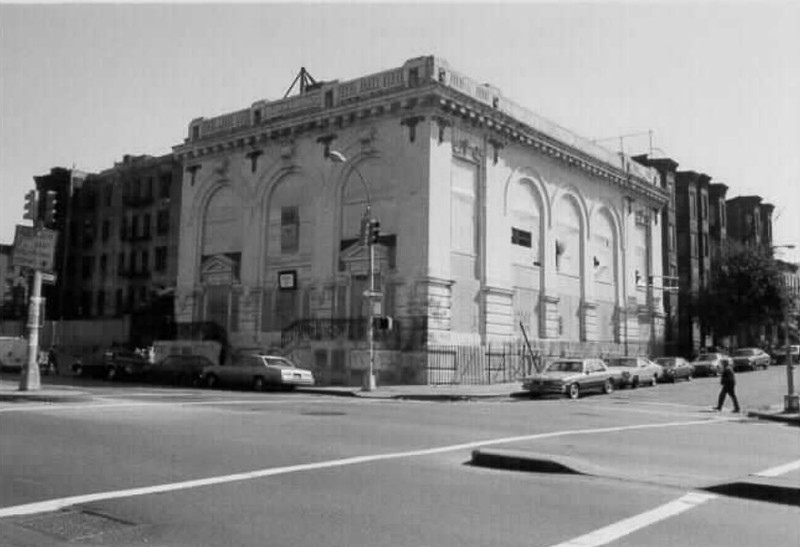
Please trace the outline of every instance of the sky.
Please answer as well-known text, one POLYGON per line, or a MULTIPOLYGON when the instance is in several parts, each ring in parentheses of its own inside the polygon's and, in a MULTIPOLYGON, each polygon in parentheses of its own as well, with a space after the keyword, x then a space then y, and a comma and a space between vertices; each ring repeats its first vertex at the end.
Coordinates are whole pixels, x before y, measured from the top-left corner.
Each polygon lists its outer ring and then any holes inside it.
POLYGON ((729 186, 728 197, 757 194, 775 206, 774 243, 798 245, 778 256, 797 263, 800 257, 800 3, 787 1, 626 2, 378 3, 112 4, 10 4, 0 2, 0 243, 13 243, 15 225, 22 222, 24 194, 34 187, 33 178, 59 166, 94 172, 109 168, 126 154, 165 154, 182 141, 192 118, 214 116, 247 107, 257 100, 282 98, 302 66, 317 80, 347 80, 402 65, 408 59, 424 55, 442 56, 454 69, 500 88, 507 98, 580 135, 629 154, 650 153, 651 135, 654 155, 677 160, 680 170, 700 171, 729 186))

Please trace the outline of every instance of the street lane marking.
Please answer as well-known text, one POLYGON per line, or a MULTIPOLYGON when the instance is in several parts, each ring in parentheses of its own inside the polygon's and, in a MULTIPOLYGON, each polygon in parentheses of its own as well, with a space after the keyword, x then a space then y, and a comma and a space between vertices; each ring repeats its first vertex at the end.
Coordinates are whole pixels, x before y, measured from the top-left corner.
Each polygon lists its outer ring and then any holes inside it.
POLYGON ((753 474, 754 476, 765 477, 777 477, 784 474, 794 470, 800 469, 800 460, 799 460, 775 467, 762 471, 753 474))
POLYGON ((595 531, 554 546, 552 547, 596 547, 608 544, 620 538, 646 527, 689 510, 701 504, 718 497, 718 495, 692 492, 685 495, 680 498, 651 510, 599 529, 595 531))
POLYGON ((46 410, 56 410, 60 411, 71 410, 104 409, 112 409, 145 407, 168 406, 239 405, 264 404, 284 404, 288 403, 305 404, 364 404, 380 401, 376 399, 349 399, 342 398, 321 400, 312 398, 302 399, 292 399, 268 400, 261 399, 253 400, 238 400, 232 401, 228 400, 208 401, 141 401, 120 403, 82 404, 66 403, 62 405, 56 404, 36 405, 0 408, 0 413, 46 410))
MULTIPOLYGON (((718 498, 716 494, 691 492, 678 499, 652 510, 621 521, 552 547, 598 547, 612 542, 622 537, 653 524, 684 512, 710 500, 718 498)), ((752 474, 761 477, 776 477, 795 470, 800 469, 800 459, 783 465, 771 468, 752 474)))
POLYGON ((543 439, 576 435, 581 435, 699 425, 711 425, 731 421, 723 418, 708 419, 654 424, 645 424, 589 429, 570 430, 492 439, 424 449, 361 456, 275 468, 270 468, 241 473, 142 487, 59 498, 21 505, 0 508, 0 518, 49 512, 80 504, 202 487, 312 470, 346 466, 388 460, 433 455, 494 445, 543 439))

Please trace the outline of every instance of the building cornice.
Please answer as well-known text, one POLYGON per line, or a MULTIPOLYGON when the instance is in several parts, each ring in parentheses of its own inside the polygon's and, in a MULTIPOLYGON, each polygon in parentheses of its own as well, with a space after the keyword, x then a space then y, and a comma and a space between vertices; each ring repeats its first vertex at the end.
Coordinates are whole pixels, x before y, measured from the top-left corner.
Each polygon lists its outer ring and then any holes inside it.
POLYGON ((612 152, 576 135, 504 98, 498 89, 482 85, 451 69, 444 60, 434 57, 423 57, 408 61, 401 67, 342 83, 330 82, 306 94, 271 102, 258 101, 249 108, 209 119, 197 118, 190 123, 190 137, 172 149, 176 158, 185 163, 242 150, 252 151, 269 143, 282 144, 302 136, 335 137, 336 131, 386 117, 400 118, 403 125, 407 126, 412 139, 417 124, 425 120, 437 123, 441 141, 446 127, 459 120, 487 133, 496 155, 508 144, 523 146, 620 188, 656 207, 668 202, 668 193, 660 187, 658 171, 635 162, 632 158, 612 152))

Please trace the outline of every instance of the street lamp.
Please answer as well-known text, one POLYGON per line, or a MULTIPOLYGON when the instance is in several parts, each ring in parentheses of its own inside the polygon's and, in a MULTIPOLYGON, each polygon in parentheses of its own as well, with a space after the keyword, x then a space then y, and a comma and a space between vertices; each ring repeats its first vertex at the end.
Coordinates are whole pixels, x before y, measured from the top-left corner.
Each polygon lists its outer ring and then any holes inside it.
MULTIPOLYGON (((790 321, 789 319, 790 315, 788 305, 785 311, 784 319, 785 325, 785 351, 786 365, 787 387, 787 393, 784 398, 784 412, 798 412, 800 409, 800 399, 795 392, 794 383, 792 358, 789 334, 790 321)), ((788 249, 795 249, 795 244, 788 244, 784 245, 776 245, 771 247, 772 251, 783 248, 788 249)))
MULTIPOLYGON (((374 235, 373 231, 377 229, 378 223, 371 215, 371 201, 369 188, 361 172, 356 166, 352 164, 352 169, 357 173, 366 193, 367 203, 361 222, 361 244, 368 245, 368 269, 369 289, 364 295, 368 300, 367 330, 369 353, 369 367, 367 375, 362 380, 362 391, 373 391, 376 386, 374 371, 374 316, 373 309, 374 299, 380 294, 375 291, 374 266, 374 235)), ((340 151, 330 150, 326 156, 335 163, 347 163, 347 158, 340 151)))

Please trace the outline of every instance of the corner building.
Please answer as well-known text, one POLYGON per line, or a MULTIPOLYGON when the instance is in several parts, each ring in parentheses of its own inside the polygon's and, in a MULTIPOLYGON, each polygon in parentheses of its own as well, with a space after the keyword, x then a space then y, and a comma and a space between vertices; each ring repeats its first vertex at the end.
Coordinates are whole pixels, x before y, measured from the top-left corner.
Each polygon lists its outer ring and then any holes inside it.
POLYGON ((498 89, 471 79, 436 57, 420 57, 394 69, 344 82, 334 81, 312 85, 298 95, 271 102, 259 101, 240 111, 190 122, 187 140, 173 149, 184 166, 176 314, 178 323, 215 322, 226 329, 234 348, 280 346, 295 353, 325 383, 351 383, 366 365, 366 307, 363 294, 368 287, 367 249, 358 242, 361 220, 367 204, 380 223, 380 237, 375 247, 376 285, 382 295, 380 314, 394 317, 394 328, 377 336, 377 371, 382 382, 425 383, 425 351, 437 344, 481 345, 521 339, 523 326, 532 346, 545 355, 656 354, 663 338, 662 297, 646 279, 662 273, 659 213, 669 196, 660 186, 657 172, 593 144, 511 102, 498 89), (340 152, 348 161, 334 164, 329 152, 340 152))

